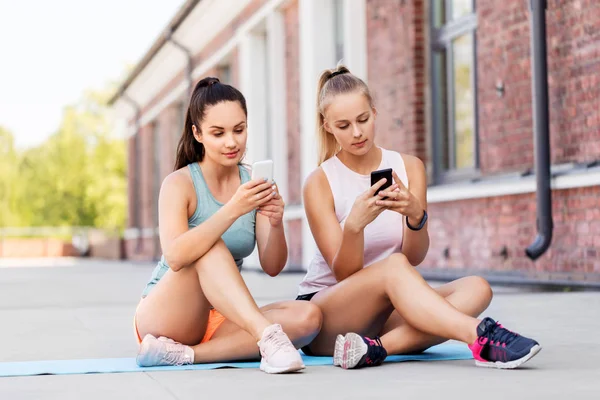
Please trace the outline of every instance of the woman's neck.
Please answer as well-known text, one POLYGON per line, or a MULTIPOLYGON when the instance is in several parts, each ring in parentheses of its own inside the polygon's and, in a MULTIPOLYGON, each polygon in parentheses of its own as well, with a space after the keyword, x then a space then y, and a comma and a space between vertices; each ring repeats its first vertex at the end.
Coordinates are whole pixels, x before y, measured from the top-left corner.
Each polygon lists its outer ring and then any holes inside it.
POLYGON ((233 180, 239 179, 239 169, 238 165, 232 166, 224 166, 206 158, 202 161, 198 163, 200 167, 203 175, 206 180, 209 180, 219 186, 222 186, 227 184, 233 180))
POLYGON ((378 169, 382 159, 382 152, 380 148, 374 145, 365 155, 357 156, 343 150, 338 153, 337 156, 343 164, 356 173, 363 175, 368 175, 373 171, 378 169))

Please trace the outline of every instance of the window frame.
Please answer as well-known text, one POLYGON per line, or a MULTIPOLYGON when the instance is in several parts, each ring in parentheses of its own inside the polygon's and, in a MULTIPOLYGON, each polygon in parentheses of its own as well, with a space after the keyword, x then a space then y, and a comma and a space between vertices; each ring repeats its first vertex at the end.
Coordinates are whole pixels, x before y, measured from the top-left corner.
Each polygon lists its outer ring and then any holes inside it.
MULTIPOLYGON (((440 77, 433 65, 430 69, 432 109, 431 121, 432 133, 433 184, 441 184, 469 180, 475 180, 481 176, 479 168, 479 115, 477 77, 478 73, 477 62, 477 31, 478 21, 475 0, 472 0, 472 12, 450 21, 444 18, 440 27, 435 28, 435 7, 431 6, 429 11, 430 25, 430 59, 432 63, 436 55, 445 52, 445 73, 447 99, 446 104, 447 109, 446 124, 448 128, 446 132, 442 132, 439 122, 446 111, 442 109, 440 103, 435 100, 440 98, 441 86, 440 77), (448 149, 454 149, 456 135, 455 124, 455 99, 454 60, 452 42, 461 36, 469 34, 472 36, 472 72, 471 77, 473 92, 474 131, 473 146, 473 166, 459 169, 455 168, 455 150, 448 150, 448 169, 443 169, 443 134, 447 135, 448 149)), ((445 16, 452 16, 452 0, 444 0, 445 16)))

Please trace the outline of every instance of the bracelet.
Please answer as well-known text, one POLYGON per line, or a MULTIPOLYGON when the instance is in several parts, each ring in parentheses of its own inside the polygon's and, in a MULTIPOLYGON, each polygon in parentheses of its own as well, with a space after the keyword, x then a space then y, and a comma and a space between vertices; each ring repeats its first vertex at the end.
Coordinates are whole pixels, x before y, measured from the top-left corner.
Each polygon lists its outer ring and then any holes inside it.
POLYGON ((406 219, 406 224, 408 228, 414 231, 418 231, 422 229, 426 222, 427 222, 428 216, 427 212, 424 210, 423 209, 424 214, 418 226, 416 227, 411 226, 408 220, 408 216, 406 219))

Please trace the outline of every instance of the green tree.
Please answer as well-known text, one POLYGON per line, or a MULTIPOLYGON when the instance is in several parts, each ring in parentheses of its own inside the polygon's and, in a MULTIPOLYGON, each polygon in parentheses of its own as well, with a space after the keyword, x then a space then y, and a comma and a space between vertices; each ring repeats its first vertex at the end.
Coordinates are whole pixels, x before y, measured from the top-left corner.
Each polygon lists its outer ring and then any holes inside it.
POLYGON ((126 220, 127 190, 126 165, 126 144, 124 139, 116 137, 113 118, 111 112, 105 105, 113 91, 109 90, 102 92, 90 92, 85 99, 86 112, 82 117, 82 130, 86 132, 86 136, 92 143, 92 149, 87 160, 88 174, 88 183, 86 195, 88 206, 94 210, 93 226, 111 229, 124 229, 126 220))
POLYGON ((14 149, 11 135, 5 131, 0 131, 0 171, 2 178, 0 201, 0 224, 7 226, 89 226, 111 229, 123 229, 125 224, 126 190, 126 179, 125 140, 115 136, 114 123, 110 110, 106 105, 106 100, 112 91, 108 89, 104 91, 89 91, 75 104, 65 108, 59 129, 42 144, 18 154, 14 149))
POLYGON ((17 203, 16 192, 16 188, 17 178, 18 162, 17 153, 14 147, 14 136, 6 129, 0 126, 0 227, 5 226, 14 226, 20 223, 18 214, 15 212, 17 203))

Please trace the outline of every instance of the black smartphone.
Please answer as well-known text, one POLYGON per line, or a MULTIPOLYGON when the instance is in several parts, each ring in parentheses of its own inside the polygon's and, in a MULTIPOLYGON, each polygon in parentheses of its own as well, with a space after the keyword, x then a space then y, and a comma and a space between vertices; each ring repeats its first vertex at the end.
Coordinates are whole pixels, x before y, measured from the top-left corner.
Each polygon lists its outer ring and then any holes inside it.
POLYGON ((392 168, 378 170, 371 172, 371 186, 372 186, 383 178, 387 181, 379 188, 375 194, 379 193, 379 191, 384 190, 390 187, 393 183, 392 168))

